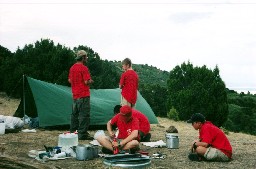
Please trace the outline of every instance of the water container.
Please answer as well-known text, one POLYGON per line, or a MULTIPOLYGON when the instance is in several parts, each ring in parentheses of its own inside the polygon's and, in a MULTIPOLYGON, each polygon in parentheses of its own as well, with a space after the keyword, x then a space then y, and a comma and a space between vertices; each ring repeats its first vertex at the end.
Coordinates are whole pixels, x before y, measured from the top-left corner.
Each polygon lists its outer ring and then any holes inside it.
POLYGON ((166 144, 167 148, 174 149, 180 148, 179 147, 179 138, 177 133, 166 133, 166 144))
POLYGON ((4 120, 0 119, 0 135, 5 134, 5 124, 4 120))
POLYGON ((65 134, 60 134, 58 140, 58 146, 61 147, 70 147, 77 146, 78 144, 78 135, 74 133, 69 133, 65 134))

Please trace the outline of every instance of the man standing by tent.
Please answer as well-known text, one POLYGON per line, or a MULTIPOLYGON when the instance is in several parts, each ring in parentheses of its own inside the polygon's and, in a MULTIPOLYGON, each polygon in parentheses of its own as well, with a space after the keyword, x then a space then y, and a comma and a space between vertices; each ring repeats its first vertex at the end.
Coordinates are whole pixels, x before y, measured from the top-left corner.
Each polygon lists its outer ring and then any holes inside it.
POLYGON ((89 69, 83 64, 87 62, 87 53, 83 50, 78 50, 76 58, 76 62, 71 68, 70 67, 68 80, 71 85, 73 97, 73 107, 71 117, 70 132, 74 132, 74 131, 78 130, 78 139, 81 140, 93 140, 93 136, 92 138, 87 131, 89 126, 90 120, 90 87, 89 85, 94 82, 93 81, 90 76, 89 69))
POLYGON ((121 104, 122 106, 127 105, 131 107, 135 107, 135 104, 137 100, 138 81, 138 76, 136 72, 132 69, 132 64, 130 59, 129 58, 125 58, 122 62, 122 67, 125 72, 121 75, 119 86, 121 90, 122 88, 121 95, 121 104))

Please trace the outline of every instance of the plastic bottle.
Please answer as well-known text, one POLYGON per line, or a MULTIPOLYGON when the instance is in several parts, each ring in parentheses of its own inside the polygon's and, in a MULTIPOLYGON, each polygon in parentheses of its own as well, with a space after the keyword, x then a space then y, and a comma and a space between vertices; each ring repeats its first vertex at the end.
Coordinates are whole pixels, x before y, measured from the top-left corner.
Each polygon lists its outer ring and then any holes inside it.
MULTIPOLYGON (((113 147, 113 154, 118 154, 119 152, 119 151, 118 147, 113 147)), ((118 139, 114 138, 113 142, 117 142, 117 140, 118 139)))

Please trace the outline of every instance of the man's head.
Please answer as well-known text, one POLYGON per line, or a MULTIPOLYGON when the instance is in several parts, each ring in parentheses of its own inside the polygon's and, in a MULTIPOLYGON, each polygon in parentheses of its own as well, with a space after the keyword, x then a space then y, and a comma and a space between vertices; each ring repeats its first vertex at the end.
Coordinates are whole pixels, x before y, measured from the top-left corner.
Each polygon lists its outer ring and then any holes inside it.
POLYGON ((122 67, 124 70, 125 71, 130 68, 131 68, 132 64, 130 59, 129 58, 125 58, 122 62, 122 67))
POLYGON ((77 53, 77 55, 75 59, 78 61, 84 61, 82 60, 86 61, 87 59, 87 55, 86 51, 82 50, 79 50, 77 53))
POLYGON ((116 105, 114 108, 114 115, 115 115, 119 113, 120 113, 120 108, 123 106, 119 105, 116 105))
POLYGON ((132 108, 130 106, 124 105, 126 106, 122 106, 120 109, 120 114, 119 118, 123 121, 127 122, 131 120, 132 116, 132 108))
POLYGON ((205 122, 205 118, 202 114, 198 113, 194 113, 196 114, 193 114, 189 120, 187 120, 187 123, 192 123, 192 125, 197 131, 200 127, 201 129, 202 124, 205 122))

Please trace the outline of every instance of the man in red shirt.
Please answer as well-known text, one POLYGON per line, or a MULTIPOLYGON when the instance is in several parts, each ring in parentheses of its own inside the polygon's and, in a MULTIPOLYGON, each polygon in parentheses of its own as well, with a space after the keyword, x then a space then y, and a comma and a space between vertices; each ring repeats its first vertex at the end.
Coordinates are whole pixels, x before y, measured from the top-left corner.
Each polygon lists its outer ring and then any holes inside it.
MULTIPOLYGON (((139 121, 139 137, 138 137, 140 142, 150 142, 151 134, 150 132, 149 134, 150 128, 150 124, 148 118, 144 114, 137 110, 133 108, 132 109, 132 116, 138 119, 139 121)), ((117 115, 120 111, 121 106, 120 105, 116 105, 114 108, 114 115, 117 115)))
POLYGON ((129 150, 133 148, 138 147, 139 145, 138 137, 139 123, 138 119, 132 116, 132 111, 131 107, 127 106, 122 106, 120 109, 120 113, 119 113, 110 120, 107 124, 107 129, 110 137, 103 135, 98 137, 97 140, 103 147, 111 151, 113 151, 113 147, 118 147, 119 150, 129 150), (116 137, 114 132, 113 131, 112 126, 115 125, 119 128, 119 133, 117 137, 117 142, 113 142, 113 139, 116 137))
POLYGON ((138 81, 138 76, 136 72, 132 69, 132 64, 130 59, 129 58, 125 58, 122 62, 122 67, 125 72, 121 75, 119 86, 121 90, 122 88, 121 95, 121 105, 127 105, 131 107, 134 107, 137 100, 138 81))
POLYGON ((189 154, 189 159, 194 161, 198 161, 202 160, 202 157, 208 161, 230 161, 232 157, 232 148, 230 143, 228 139, 222 130, 221 130, 210 122, 209 121, 205 121, 205 117, 201 114, 197 113, 192 115, 191 119, 190 119, 186 122, 191 123, 195 130, 199 130, 199 140, 195 140, 192 145, 192 150, 194 153, 189 154))
POLYGON ((89 126, 90 120, 90 87, 89 85, 94 82, 93 81, 90 76, 89 69, 84 64, 87 60, 87 54, 84 50, 80 50, 77 52, 76 61, 77 61, 71 68, 70 67, 68 80, 71 84, 73 99, 73 105, 71 117, 70 132, 78 131, 78 139, 81 140, 91 140, 93 139, 89 134, 87 131, 89 126))

